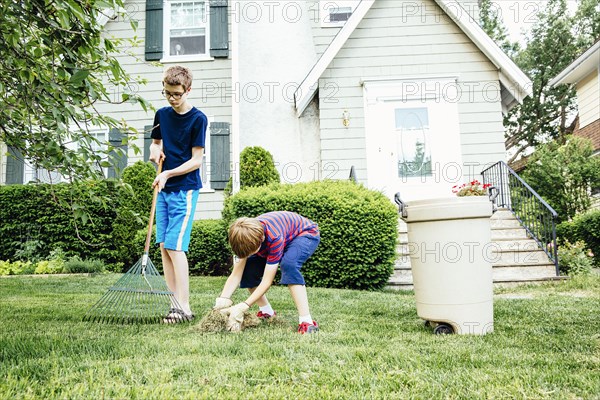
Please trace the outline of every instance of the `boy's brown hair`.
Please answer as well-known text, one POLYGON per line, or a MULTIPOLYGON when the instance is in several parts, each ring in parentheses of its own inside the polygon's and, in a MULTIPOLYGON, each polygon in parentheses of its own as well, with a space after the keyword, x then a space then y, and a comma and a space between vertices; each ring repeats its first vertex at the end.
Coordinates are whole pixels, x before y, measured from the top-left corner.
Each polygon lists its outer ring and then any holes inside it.
POLYGON ((235 255, 241 258, 245 258, 253 254, 260 246, 264 238, 264 229, 261 223, 257 219, 253 218, 241 217, 232 223, 229 229, 228 236, 229 243, 235 255))
POLYGON ((166 84, 174 86, 181 85, 186 92, 190 88, 192 84, 193 76, 192 72, 189 68, 177 65, 169 67, 165 70, 163 78, 163 85, 166 84))

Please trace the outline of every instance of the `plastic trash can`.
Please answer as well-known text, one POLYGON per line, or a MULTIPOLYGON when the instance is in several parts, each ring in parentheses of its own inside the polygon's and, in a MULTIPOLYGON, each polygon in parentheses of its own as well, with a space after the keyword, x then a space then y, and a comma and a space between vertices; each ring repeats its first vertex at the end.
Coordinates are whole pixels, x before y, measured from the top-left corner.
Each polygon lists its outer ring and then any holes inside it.
POLYGON ((399 205, 402 216, 408 227, 408 247, 411 264, 417 312, 418 316, 425 320, 426 326, 433 326, 436 334, 454 333, 482 335, 493 331, 493 304, 492 253, 490 218, 493 212, 492 196, 452 197, 414 201, 403 203, 396 193, 396 201, 399 205))

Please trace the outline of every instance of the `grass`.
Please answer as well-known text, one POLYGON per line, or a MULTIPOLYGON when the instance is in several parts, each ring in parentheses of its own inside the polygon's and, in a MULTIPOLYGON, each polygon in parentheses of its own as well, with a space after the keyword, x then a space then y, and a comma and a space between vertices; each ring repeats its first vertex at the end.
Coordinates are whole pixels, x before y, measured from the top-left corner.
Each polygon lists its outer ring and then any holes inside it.
MULTIPOLYGON (((600 275, 541 286, 499 290, 495 300, 495 333, 484 336, 433 335, 416 315, 413 292, 370 292, 309 288, 312 312, 321 325, 320 334, 302 337, 294 332, 297 316, 286 288, 275 287, 270 290, 271 301, 284 323, 262 325, 240 333, 199 334, 189 325, 114 326, 80 322, 83 314, 116 279, 115 274, 91 277, 14 277, 0 279, 0 399, 210 399, 225 398, 280 399, 296 397, 314 399, 425 399, 600 399, 600 275)), ((224 278, 192 278, 191 287, 193 308, 200 317, 210 308, 223 283, 224 278)), ((239 290, 236 299, 244 300, 239 290)))

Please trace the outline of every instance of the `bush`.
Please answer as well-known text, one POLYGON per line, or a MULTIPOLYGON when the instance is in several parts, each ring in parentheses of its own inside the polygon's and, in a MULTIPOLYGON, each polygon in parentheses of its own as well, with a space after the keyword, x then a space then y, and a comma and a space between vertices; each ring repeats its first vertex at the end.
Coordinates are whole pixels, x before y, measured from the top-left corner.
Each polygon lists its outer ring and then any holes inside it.
POLYGON ((275 167, 273 157, 270 152, 258 146, 244 148, 240 154, 240 188, 264 186, 273 183, 278 183, 280 179, 279 174, 275 167))
POLYGON ((585 246, 590 249, 593 254, 593 263, 596 267, 600 267, 600 209, 595 209, 582 214, 577 215, 572 221, 562 223, 557 226, 557 235, 561 240, 561 244, 566 240, 572 242, 581 241, 585 242, 585 246))
MULTIPOLYGON (((198 220, 193 222, 190 240, 189 250, 187 253, 190 274, 195 275, 216 276, 220 276, 228 274, 232 266, 231 253, 227 241, 227 230, 225 225, 222 220, 198 220)), ((159 246, 155 245, 155 229, 152 234, 151 242, 152 246, 150 250, 150 258, 157 268, 162 271, 162 266, 160 250, 159 246)), ((141 250, 137 257, 141 256, 145 241, 147 232, 144 230, 139 230, 135 239, 135 248, 141 250)), ((133 265, 136 260, 134 260, 129 267, 133 265)))
POLYGON ((287 184, 278 184, 262 187, 244 189, 226 200, 223 216, 227 224, 240 216, 256 216, 266 212, 279 210, 294 211, 310 219, 318 224, 321 232, 321 243, 316 251, 303 268, 303 273, 308 285, 340 288, 365 289, 369 290, 382 288, 387 282, 393 270, 397 233, 398 216, 396 207, 382 194, 350 182, 321 181, 291 185, 287 184))
POLYGON ((569 275, 589 274, 593 268, 592 259, 587 248, 585 243, 582 241, 578 241, 573 244, 567 240, 559 247, 558 255, 559 257, 559 268, 562 273, 569 275))
POLYGON ((17 255, 22 259, 37 260, 49 260, 51 251, 56 248, 63 249, 67 257, 78 255, 83 258, 93 257, 104 261, 108 264, 113 264, 118 261, 113 234, 113 224, 119 204, 118 190, 116 182, 107 180, 83 182, 77 185, 65 184, 46 185, 38 184, 0 186, 0 225, 0 259, 15 259, 17 255), (69 205, 74 190, 84 190, 94 193, 86 207, 91 217, 85 221, 74 217, 78 208, 69 205))
POLYGON ((11 263, 10 261, 0 261, 0 275, 10 275, 33 274, 37 265, 29 261, 15 261, 11 263))
POLYGON ((104 263, 100 260, 83 260, 77 256, 71 258, 64 263, 64 273, 100 273, 106 271, 106 267, 104 263))
POLYGON ((38 262, 34 272, 36 274, 56 274, 64 272, 64 266, 65 262, 59 259, 57 260, 46 260, 38 262))

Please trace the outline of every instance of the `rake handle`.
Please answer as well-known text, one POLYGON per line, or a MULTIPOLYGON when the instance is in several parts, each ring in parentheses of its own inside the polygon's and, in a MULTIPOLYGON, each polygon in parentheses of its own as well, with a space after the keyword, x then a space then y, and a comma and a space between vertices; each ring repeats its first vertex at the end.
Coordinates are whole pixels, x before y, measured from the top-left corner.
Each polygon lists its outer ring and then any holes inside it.
MULTIPOLYGON (((153 227, 156 208, 157 199, 158 195, 158 184, 154 188, 153 196, 150 214, 149 219, 148 229, 145 243, 144 252, 145 256, 149 253, 152 231, 152 227, 153 227)), ((156 176, 160 175, 161 171, 162 173, 163 160, 162 157, 159 162, 156 176)))

